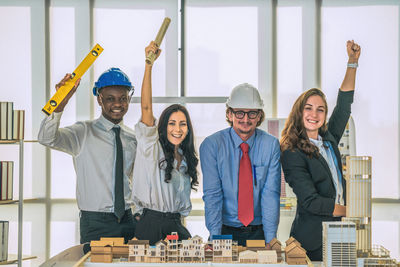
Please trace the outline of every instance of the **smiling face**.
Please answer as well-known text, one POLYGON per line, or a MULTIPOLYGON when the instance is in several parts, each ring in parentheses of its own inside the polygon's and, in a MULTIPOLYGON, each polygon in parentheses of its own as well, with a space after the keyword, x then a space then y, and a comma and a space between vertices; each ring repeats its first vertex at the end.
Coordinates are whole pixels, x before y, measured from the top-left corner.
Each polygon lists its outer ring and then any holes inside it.
POLYGON ((168 120, 167 131, 167 138, 169 142, 176 146, 180 145, 186 137, 188 133, 188 129, 187 120, 185 114, 181 111, 172 112, 168 120))
POLYGON ((231 109, 228 114, 228 119, 232 122, 232 126, 235 131, 240 137, 243 141, 245 141, 249 139, 253 134, 254 133, 258 123, 260 120, 261 114, 258 109, 238 109, 234 108, 236 109, 231 109), (252 119, 249 118, 249 112, 256 113, 257 113, 256 117, 252 119), (245 113, 243 117, 242 117, 240 113, 244 113, 243 112, 245 113), (237 115, 234 114, 236 113, 237 115))
POLYGON ((97 99, 98 103, 102 108, 102 115, 108 120, 115 124, 117 124, 122 120, 124 115, 127 113, 129 105, 129 99, 128 90, 123 86, 111 86, 102 88, 97 99))
POLYGON ((313 95, 308 98, 304 106, 303 113, 303 124, 309 138, 318 139, 318 130, 323 126, 326 119, 326 106, 321 96, 317 95, 313 95))

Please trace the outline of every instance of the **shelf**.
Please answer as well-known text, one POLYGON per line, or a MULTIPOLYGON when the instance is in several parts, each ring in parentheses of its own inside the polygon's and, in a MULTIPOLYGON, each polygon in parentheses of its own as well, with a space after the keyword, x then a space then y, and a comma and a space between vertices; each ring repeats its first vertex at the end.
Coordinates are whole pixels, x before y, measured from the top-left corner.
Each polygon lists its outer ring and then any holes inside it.
POLYGON ((22 234, 23 212, 23 202, 24 204, 23 197, 23 178, 24 146, 24 140, 22 139, 20 140, 0 140, 0 145, 5 144, 5 145, 12 144, 19 145, 19 175, 18 182, 19 180, 18 191, 18 200, 3 201, 3 204, 11 204, 18 203, 18 236, 17 240, 18 248, 18 254, 13 258, 10 254, 9 256, 10 260, 6 261, 0 262, 0 265, 16 264, 20 267, 22 266, 22 259, 32 259, 32 257, 23 257, 22 252, 22 234))
POLYGON ((0 140, 0 144, 15 144, 20 142, 20 140, 0 140))
MULTIPOLYGON (((0 144, 15 144, 20 142, 19 138, 18 140, 0 140, 0 144)), ((38 143, 38 140, 23 140, 24 143, 38 143)))
MULTIPOLYGON (((44 198, 27 198, 29 199, 25 199, 24 198, 23 203, 44 203, 44 198)), ((0 205, 15 204, 19 202, 19 200, 2 200, 1 202, 0 200, 0 205)))
MULTIPOLYGON (((2 261, 1 260, 0 265, 2 265, 17 264, 18 262, 17 256, 15 255, 10 255, 8 256, 12 259, 8 259, 7 261, 2 261)), ((28 260, 35 259, 38 257, 34 256, 24 256, 23 255, 22 260, 28 260)))
POLYGON ((0 203, 0 205, 3 205, 16 203, 19 201, 17 200, 1 200, 0 203))

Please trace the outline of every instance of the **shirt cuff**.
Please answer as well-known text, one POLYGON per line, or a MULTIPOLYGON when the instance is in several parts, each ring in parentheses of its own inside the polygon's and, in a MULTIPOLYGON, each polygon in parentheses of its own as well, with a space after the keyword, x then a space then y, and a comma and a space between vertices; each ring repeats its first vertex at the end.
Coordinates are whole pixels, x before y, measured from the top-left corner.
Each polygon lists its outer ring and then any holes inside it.
POLYGON ((268 243, 274 238, 276 237, 276 233, 266 233, 265 236, 265 242, 268 243))
POLYGON ((60 121, 62 116, 63 112, 53 112, 52 114, 47 117, 46 121, 51 121, 53 120, 60 121))
POLYGON ((157 129, 158 120, 155 119, 154 124, 153 126, 148 126, 145 124, 140 120, 135 126, 135 131, 137 136, 144 136, 148 137, 149 136, 153 136, 158 134, 158 127, 157 129))

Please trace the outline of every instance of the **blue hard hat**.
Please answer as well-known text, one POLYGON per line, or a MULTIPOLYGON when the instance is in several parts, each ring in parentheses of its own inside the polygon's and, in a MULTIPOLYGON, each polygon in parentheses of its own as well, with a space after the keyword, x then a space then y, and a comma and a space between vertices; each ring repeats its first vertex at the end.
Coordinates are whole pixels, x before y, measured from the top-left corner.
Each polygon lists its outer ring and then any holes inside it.
POLYGON ((122 71, 118 68, 110 68, 101 74, 97 81, 94 85, 93 92, 94 96, 98 96, 100 89, 110 86, 122 86, 126 87, 128 91, 130 91, 134 89, 127 75, 122 71))

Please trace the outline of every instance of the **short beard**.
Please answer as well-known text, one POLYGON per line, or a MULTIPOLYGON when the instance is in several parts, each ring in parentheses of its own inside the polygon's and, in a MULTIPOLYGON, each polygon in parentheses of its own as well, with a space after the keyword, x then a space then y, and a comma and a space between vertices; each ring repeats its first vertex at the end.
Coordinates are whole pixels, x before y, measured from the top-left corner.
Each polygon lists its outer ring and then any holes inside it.
MULTIPOLYGON (((250 134, 253 130, 254 129, 247 130, 249 131, 244 131, 238 128, 238 131, 242 134, 250 134)), ((247 126, 251 126, 254 124, 250 123, 243 123, 245 122, 239 124, 246 124, 247 126)))
POLYGON ((241 134, 249 134, 254 130, 244 131, 240 129, 238 129, 241 134))

